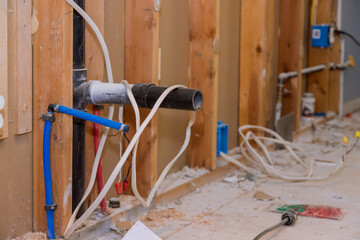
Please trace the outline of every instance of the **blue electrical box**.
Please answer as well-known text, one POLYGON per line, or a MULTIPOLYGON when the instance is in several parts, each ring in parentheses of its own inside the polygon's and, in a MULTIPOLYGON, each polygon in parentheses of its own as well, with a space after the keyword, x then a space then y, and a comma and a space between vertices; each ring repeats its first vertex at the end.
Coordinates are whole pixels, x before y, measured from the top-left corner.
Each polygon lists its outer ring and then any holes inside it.
POLYGON ((312 47, 317 47, 326 48, 330 46, 330 25, 314 25, 312 26, 311 37, 312 42, 311 40, 312 47))
POLYGON ((221 121, 219 121, 217 127, 217 146, 216 155, 219 156, 220 156, 220 152, 227 153, 228 149, 228 124, 223 124, 223 122, 221 121))

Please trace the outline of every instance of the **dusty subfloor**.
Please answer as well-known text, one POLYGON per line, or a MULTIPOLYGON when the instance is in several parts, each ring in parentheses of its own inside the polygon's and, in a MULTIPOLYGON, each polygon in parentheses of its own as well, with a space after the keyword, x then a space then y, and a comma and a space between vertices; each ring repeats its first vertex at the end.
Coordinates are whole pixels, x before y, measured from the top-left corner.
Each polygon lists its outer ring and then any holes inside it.
MULTIPOLYGON (((142 222, 161 238, 170 240, 181 239, 252 239, 264 229, 273 225, 280 220, 281 214, 270 211, 269 206, 275 203, 327 205, 341 208, 344 214, 340 220, 334 220, 305 217, 300 217, 294 226, 282 228, 269 234, 263 239, 292 240, 300 240, 307 239, 318 240, 339 239, 343 240, 360 239, 360 173, 360 143, 346 161, 343 169, 331 178, 321 181, 291 182, 270 178, 261 179, 248 175, 243 171, 239 169, 219 180, 208 184, 185 196, 172 202, 157 206, 148 214, 139 218, 142 222)), ((360 129, 360 113, 355 113, 352 118, 341 121, 334 120, 319 126, 297 138, 296 142, 315 160, 315 175, 320 176, 330 171, 334 166, 334 162, 339 161, 346 147, 343 141, 343 136, 347 136, 353 142, 356 129, 360 129)), ((208 172, 201 169, 190 169, 186 168, 182 171, 168 176, 161 189, 164 192, 185 182, 200 176, 208 172)), ((113 231, 95 239, 102 240, 113 240, 121 238, 137 219, 131 222, 118 222, 112 227, 113 231)), ((285 168, 298 169, 297 164, 287 164, 287 156, 283 151, 271 152, 279 165, 285 168)), ((131 198, 126 198, 128 203, 121 197, 122 207, 128 207, 137 203, 131 198)), ((104 218, 95 214, 85 225, 90 225, 104 218)))
MULTIPOLYGON (((287 182, 271 178, 248 180, 243 171, 238 170, 225 178, 207 185, 173 202, 163 205, 159 205, 146 216, 141 217, 140 220, 162 239, 252 239, 260 232, 266 228, 272 226, 280 220, 281 214, 269 211, 269 206, 274 203, 327 205, 341 208, 344 213, 343 219, 337 220, 322 219, 307 217, 300 217, 294 226, 284 227, 268 235, 263 239, 293 240, 300 239, 324 240, 333 239, 360 239, 360 185, 360 146, 357 146, 346 162, 344 167, 339 173, 327 180, 303 182, 287 182)), ((333 121, 317 127, 317 131, 307 133, 295 140, 316 160, 316 175, 326 174, 334 165, 330 161, 338 161, 345 149, 345 145, 342 139, 344 135, 352 139, 356 129, 360 129, 360 114, 354 114, 352 118, 341 122, 333 121)), ((118 239, 119 235, 111 233, 97 239, 118 239)), ((281 151, 276 153, 281 159, 281 151)))

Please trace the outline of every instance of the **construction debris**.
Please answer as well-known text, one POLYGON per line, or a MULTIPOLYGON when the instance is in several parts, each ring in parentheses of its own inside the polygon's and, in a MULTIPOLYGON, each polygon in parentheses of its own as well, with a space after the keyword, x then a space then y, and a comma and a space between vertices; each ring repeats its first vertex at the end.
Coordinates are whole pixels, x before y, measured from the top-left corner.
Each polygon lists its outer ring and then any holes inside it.
POLYGON ((184 217, 186 215, 174 208, 168 208, 163 210, 157 211, 152 211, 148 214, 140 219, 147 225, 151 227, 156 226, 163 224, 164 221, 173 221, 178 220, 184 217))
POLYGON ((154 233, 140 221, 138 220, 133 226, 127 233, 124 237, 123 240, 137 240, 141 239, 152 240, 162 240, 154 233))
POLYGON ((257 190, 253 196, 256 200, 265 201, 270 201, 274 200, 274 197, 271 196, 264 192, 263 191, 257 190))
POLYGON ((12 239, 13 240, 45 240, 47 239, 46 234, 47 233, 41 232, 29 232, 19 237, 12 239))

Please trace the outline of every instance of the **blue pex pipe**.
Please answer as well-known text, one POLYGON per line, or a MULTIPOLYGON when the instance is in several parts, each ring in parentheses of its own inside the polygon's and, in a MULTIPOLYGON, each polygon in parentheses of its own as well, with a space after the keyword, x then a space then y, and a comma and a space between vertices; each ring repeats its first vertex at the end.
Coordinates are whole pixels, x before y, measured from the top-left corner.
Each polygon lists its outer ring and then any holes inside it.
MULTIPOLYGON (((51 166, 50 165, 50 144, 51 130, 52 122, 48 120, 45 120, 44 128, 43 143, 43 160, 44 176, 45 186, 46 200, 46 204, 48 207, 53 205, 52 192, 51 166)), ((51 239, 55 239, 54 224, 54 217, 53 213, 54 209, 47 209, 46 212, 47 216, 48 238, 51 239)), ((50 113, 52 112, 47 112, 50 113)))
POLYGON ((94 115, 78 110, 55 104, 54 106, 54 110, 59 112, 62 113, 70 115, 74 117, 100 124, 123 132, 127 132, 129 131, 129 127, 127 125, 104 118, 94 115))

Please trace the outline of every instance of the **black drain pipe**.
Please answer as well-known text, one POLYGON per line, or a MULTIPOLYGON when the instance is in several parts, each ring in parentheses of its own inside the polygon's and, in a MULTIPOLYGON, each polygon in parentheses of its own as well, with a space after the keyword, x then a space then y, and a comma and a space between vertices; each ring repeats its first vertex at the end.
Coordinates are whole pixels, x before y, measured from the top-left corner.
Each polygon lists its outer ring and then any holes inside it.
MULTIPOLYGON (((104 83, 97 81, 92 81, 86 82, 87 78, 87 71, 85 67, 85 21, 75 10, 73 13, 73 108, 78 110, 85 111, 88 104, 94 104, 98 105, 103 103, 110 104, 115 104, 130 105, 125 84, 116 84, 104 83)), ((73 170, 72 175, 72 210, 75 210, 85 192, 85 121, 77 118, 73 118, 73 159, 72 166, 73 170)), ((184 110, 197 111, 201 109, 203 102, 203 96, 200 90, 196 89, 176 89, 169 94, 164 100, 160 107, 164 108, 184 110)), ((152 108, 158 98, 166 89, 166 87, 161 87, 150 84, 135 84, 131 86, 131 90, 139 107, 144 108, 152 108)), ((85 10, 85 0, 74 0, 75 3, 85 10)), ((84 204, 79 211, 77 217, 80 217, 84 211, 84 204)))
MULTIPOLYGON (((77 118, 73 118, 73 141, 72 182, 72 210, 74 211, 83 196, 85 189, 85 121, 77 118)), ((87 72, 85 66, 85 21, 75 10, 73 13, 73 93, 75 89, 86 81, 87 77, 87 72)), ((79 5, 83 9, 85 9, 85 0, 75 0, 75 3, 79 5)), ((74 108, 85 111, 85 108, 76 108, 77 105, 74 98, 73 103, 74 108)), ((84 204, 78 213, 78 217, 82 215, 84 211, 84 204)))

